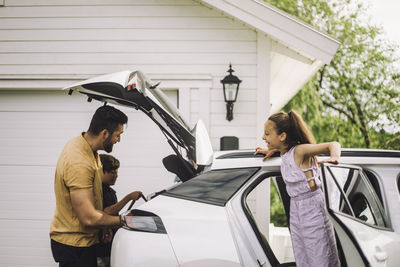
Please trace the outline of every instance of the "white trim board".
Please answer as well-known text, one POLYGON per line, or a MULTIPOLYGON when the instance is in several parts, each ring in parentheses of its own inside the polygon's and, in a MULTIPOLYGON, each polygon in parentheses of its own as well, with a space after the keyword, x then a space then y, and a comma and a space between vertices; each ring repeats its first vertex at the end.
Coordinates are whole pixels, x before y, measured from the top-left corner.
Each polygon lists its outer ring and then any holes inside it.
POLYGON ((256 29, 261 31, 273 38, 294 49, 300 51, 312 59, 317 59, 325 63, 329 63, 340 45, 339 41, 330 36, 295 18, 286 13, 263 2, 255 0, 200 0, 205 4, 218 9, 227 14, 242 21, 256 29))
MULTIPOLYGON (((74 76, 65 77, 65 79, 47 78, 37 78, 27 77, 24 79, 12 78, 0 79, 0 90, 57 90, 68 86, 80 80, 83 80, 91 78, 91 76, 86 75, 78 77, 74 76)), ((211 88, 213 83, 212 75, 197 75, 175 74, 148 74, 148 77, 154 80, 162 81, 161 82, 160 88, 211 88)))

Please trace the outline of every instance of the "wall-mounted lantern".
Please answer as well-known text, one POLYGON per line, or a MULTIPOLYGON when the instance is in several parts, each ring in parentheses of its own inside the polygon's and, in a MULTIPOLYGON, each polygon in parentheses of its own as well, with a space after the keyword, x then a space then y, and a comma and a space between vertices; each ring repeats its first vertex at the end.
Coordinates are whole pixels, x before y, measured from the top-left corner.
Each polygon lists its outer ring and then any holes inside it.
POLYGON ((233 118, 233 104, 236 100, 238 94, 239 86, 242 81, 236 76, 231 73, 235 71, 233 70, 230 63, 229 68, 228 72, 230 73, 221 80, 222 86, 223 84, 224 99, 226 103, 227 111, 226 119, 230 122, 233 118))

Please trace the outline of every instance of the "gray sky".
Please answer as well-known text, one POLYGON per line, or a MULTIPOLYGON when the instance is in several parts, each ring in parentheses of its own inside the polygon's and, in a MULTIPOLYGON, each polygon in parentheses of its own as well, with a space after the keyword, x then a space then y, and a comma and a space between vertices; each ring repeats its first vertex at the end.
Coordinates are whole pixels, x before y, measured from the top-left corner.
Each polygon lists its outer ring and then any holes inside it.
MULTIPOLYGON (((371 3, 370 12, 371 16, 373 17, 373 21, 380 25, 382 25, 387 35, 388 39, 396 43, 400 48, 400 13, 399 15, 400 7, 400 0, 367 0, 371 3)), ((399 131, 399 128, 395 128, 389 127, 391 128, 386 128, 386 130, 393 133, 399 131)), ((400 53, 400 51, 397 52, 400 53)))
POLYGON ((387 34, 388 38, 396 43, 400 46, 400 0, 368 0, 371 4, 370 13, 373 18, 373 21, 377 23, 378 25, 382 25, 387 34))

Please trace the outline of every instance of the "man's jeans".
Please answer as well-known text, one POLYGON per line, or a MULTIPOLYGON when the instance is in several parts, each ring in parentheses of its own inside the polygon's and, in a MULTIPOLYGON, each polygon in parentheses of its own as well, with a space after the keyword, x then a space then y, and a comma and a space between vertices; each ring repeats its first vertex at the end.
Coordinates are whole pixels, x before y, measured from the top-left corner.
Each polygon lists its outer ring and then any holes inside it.
POLYGON ((96 249, 94 245, 90 247, 76 247, 62 244, 51 239, 51 248, 54 260, 59 263, 59 267, 97 267, 96 249))

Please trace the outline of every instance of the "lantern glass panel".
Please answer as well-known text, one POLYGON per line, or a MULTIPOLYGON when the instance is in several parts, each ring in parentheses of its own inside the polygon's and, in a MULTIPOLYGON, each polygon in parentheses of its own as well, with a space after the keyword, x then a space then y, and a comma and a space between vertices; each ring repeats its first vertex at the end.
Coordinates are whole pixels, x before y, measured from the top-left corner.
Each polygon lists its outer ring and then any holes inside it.
POLYGON ((237 84, 225 84, 225 95, 226 101, 230 101, 234 102, 236 97, 237 84))

